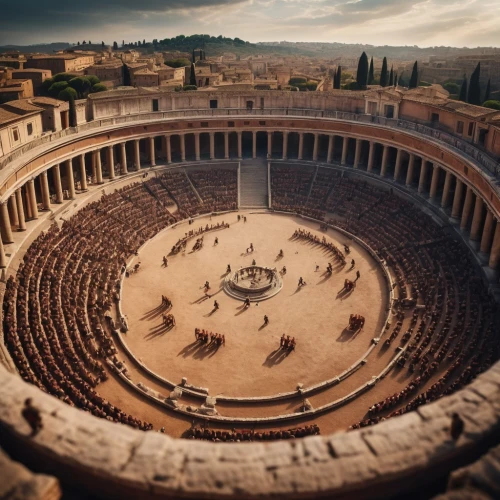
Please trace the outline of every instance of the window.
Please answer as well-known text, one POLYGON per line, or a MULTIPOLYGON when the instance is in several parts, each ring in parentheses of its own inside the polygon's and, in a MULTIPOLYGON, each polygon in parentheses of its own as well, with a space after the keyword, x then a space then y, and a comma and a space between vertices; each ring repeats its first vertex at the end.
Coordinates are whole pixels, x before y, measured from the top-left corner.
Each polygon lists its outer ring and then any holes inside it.
POLYGON ((210 99, 210 109, 217 109, 218 107, 218 101, 216 99, 212 99, 211 101, 210 99))
POLYGON ((431 116, 431 123, 439 123, 439 114, 437 113, 432 113, 431 116))
POLYGON ((250 122, 248 121, 244 121, 244 125, 246 126, 250 125, 250 122))
POLYGON ((263 109, 264 109, 264 99, 262 96, 260 99, 260 108, 263 109))
POLYGON ((266 124, 266 122, 264 121, 259 121, 259 125, 261 126, 265 126, 266 124))
POLYGON ((193 128, 193 123, 188 123, 188 128, 193 128))
POLYGON ((19 133, 18 128, 15 128, 11 131, 13 132, 13 136, 14 142, 20 141, 19 140, 19 133))
POLYGON ((458 121, 457 123, 456 132, 459 134, 463 134, 464 126, 464 122, 462 121, 458 121))
POLYGON ((375 116, 377 115, 377 103, 375 102, 369 102, 368 105, 368 114, 375 116))
POLYGON ((201 122, 201 124, 200 124, 202 128, 208 128, 209 125, 208 122, 201 122))
POLYGON ((464 173, 467 177, 468 173, 468 167, 466 166, 464 166, 464 173))
POLYGON ((233 121, 229 121, 228 123, 228 127, 235 127, 235 122, 233 121))
POLYGON ((248 101, 247 100, 246 105, 247 110, 251 111, 253 108, 253 101, 248 101))
POLYGON ((474 131, 474 122, 470 122, 468 126, 468 136, 472 136, 474 131))
POLYGON ((394 106, 392 105, 386 105, 385 108, 385 114, 386 118, 392 119, 394 116, 394 106))
POLYGON ((157 112, 159 109, 159 103, 158 99, 153 99, 152 102, 152 108, 153 112, 157 112))
POLYGON ((32 123, 28 123, 27 126, 27 132, 28 136, 31 136, 33 133, 33 125, 32 123))

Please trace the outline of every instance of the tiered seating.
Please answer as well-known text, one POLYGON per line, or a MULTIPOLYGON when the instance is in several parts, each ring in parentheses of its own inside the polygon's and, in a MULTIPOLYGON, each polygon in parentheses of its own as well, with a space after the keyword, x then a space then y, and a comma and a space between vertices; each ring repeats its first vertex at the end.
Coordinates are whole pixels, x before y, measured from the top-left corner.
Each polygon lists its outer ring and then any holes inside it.
POLYGON ((306 205, 310 188, 315 174, 315 168, 311 167, 282 167, 273 165, 271 168, 271 178, 272 208, 276 210, 295 212, 319 219, 323 219, 323 214, 321 210, 315 210, 306 205))
POLYGON ((237 171, 234 169, 220 169, 214 170, 190 171, 188 174, 194 186, 203 200, 205 206, 212 212, 237 209, 237 171))
MULTIPOLYGON (((211 206, 200 206, 185 175, 173 173, 141 183, 130 184, 88 205, 59 227, 55 224, 46 232, 40 234, 27 251, 15 277, 11 276, 7 282, 4 300, 4 322, 5 342, 22 377, 47 392, 72 405, 77 406, 96 415, 146 430, 153 426, 126 414, 98 395, 94 388, 108 377, 102 359, 106 359, 121 369, 125 368, 117 358, 113 339, 104 319, 120 295, 120 280, 127 258, 135 253, 144 242, 181 217, 180 212, 175 217, 165 208, 175 206, 163 183, 173 178, 172 189, 182 210, 210 211, 211 206)), ((229 208, 236 197, 236 185, 227 183, 227 196, 216 200, 221 210, 229 208)), ((215 171, 212 179, 227 179, 226 174, 215 171)))
POLYGON ((187 431, 186 438, 189 439, 203 440, 217 442, 231 442, 254 441, 269 441, 298 438, 320 434, 320 428, 315 424, 284 430, 258 432, 254 430, 234 430, 230 431, 218 430, 212 430, 204 428, 193 427, 187 431))
POLYGON ((209 207, 205 207, 199 200, 194 192, 187 176, 184 172, 173 170, 168 170, 158 178, 170 195, 178 205, 179 211, 182 219, 191 217, 200 214, 210 212, 209 207))

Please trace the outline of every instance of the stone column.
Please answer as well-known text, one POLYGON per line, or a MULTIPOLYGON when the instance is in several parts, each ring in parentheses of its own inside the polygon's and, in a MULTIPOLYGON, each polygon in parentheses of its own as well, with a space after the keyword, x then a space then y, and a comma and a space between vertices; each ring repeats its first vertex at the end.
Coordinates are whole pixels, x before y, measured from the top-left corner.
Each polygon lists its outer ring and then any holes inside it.
MULTIPOLYGON (((38 209, 36 195, 35 187, 34 183, 34 179, 30 179, 27 181, 27 185, 28 201, 29 203, 32 216, 33 219, 38 219, 38 209)), ((71 164, 71 160, 67 161, 71 164)))
POLYGON ((399 149, 397 151, 395 169, 394 176, 394 180, 397 181, 399 180, 401 168, 402 160, 402 151, 403 150, 399 149))
POLYGON ((353 167, 356 169, 359 167, 359 164, 361 152, 362 140, 360 139, 356 139, 355 148, 355 155, 353 167))
POLYGON ((16 198, 18 210, 19 225, 18 228, 19 231, 25 231, 26 229, 26 224, 23 205, 22 194, 21 188, 20 188, 16 190, 16 198))
POLYGON ((2 202, 0 205, 0 222, 1 238, 4 243, 13 243, 13 238, 7 202, 2 202))
MULTIPOLYGON (((60 172, 60 166, 56 164, 53 168, 53 176, 55 184, 56 198, 56 203, 59 204, 63 203, 63 195, 61 179, 60 172)), ((19 205, 19 197, 18 199, 18 207, 19 205)), ((101 175, 101 180, 102 178, 102 173, 101 175)), ((99 165, 100 167, 100 163, 99 161, 99 165)))
POLYGON ((345 165, 347 160, 348 146, 349 137, 344 137, 343 140, 343 144, 341 160, 341 165, 345 165))
POLYGON ((474 242, 479 240, 481 236, 482 223, 483 207, 483 201, 480 196, 476 196, 476 198, 473 217, 470 234, 470 240, 474 242))
POLYGON ((167 163, 169 166, 172 162, 172 144, 170 141, 170 135, 166 135, 165 138, 165 145, 167 152, 167 163))
POLYGON ((209 132, 210 148, 210 160, 216 159, 215 158, 215 133, 213 132, 209 132))
POLYGON ((318 161, 318 157, 319 139, 319 135, 318 133, 314 133, 314 137, 313 154, 313 161, 318 161))
POLYGON ((304 140, 304 136, 303 132, 299 132, 299 147, 298 156, 298 160, 302 160, 303 158, 304 140))
POLYGON ((441 202, 441 206, 442 208, 446 208, 449 204, 450 192, 451 186, 452 176, 451 172, 447 171, 446 172, 445 182, 444 184, 443 193, 441 202))
POLYGON ((451 217, 454 218, 459 218, 460 216, 461 209, 462 195, 464 185, 462 181, 457 178, 456 180, 456 184, 454 196, 453 201, 451 217))
POLYGON ((25 215, 25 219, 29 221, 32 217, 32 209, 30 200, 29 196, 28 187, 26 183, 23 190, 21 191, 24 205, 25 215))
POLYGON ((114 153, 113 146, 108 146, 106 151, 108 167, 109 169, 109 178, 110 180, 114 180, 115 176, 115 172, 114 167, 115 163, 114 162, 114 153))
POLYGON ((150 137, 149 140, 149 149, 150 159, 150 163, 152 167, 156 165, 155 158, 155 150, 154 137, 150 137))
POLYGON ((467 187, 466 195, 463 209, 462 213, 461 224, 460 226, 462 230, 466 229, 470 215, 471 210, 474 196, 474 194, 471 188, 467 187))
POLYGON ((252 158, 255 159, 256 159, 257 155, 257 132, 255 131, 253 131, 253 143, 252 148, 253 146, 252 154, 252 158))
POLYGON ((195 157, 196 161, 200 161, 201 157, 200 152, 200 133, 194 133, 195 141, 195 157))
POLYGON ((242 159, 242 131, 238 131, 237 134, 237 139, 238 155, 238 159, 242 159))
POLYGON ((48 175, 47 171, 45 171, 40 174, 41 191, 42 197, 42 205, 44 210, 49 210, 50 208, 50 194, 48 180, 48 175))
POLYGON ((283 134, 283 153, 282 158, 283 160, 287 160, 288 146, 288 137, 289 133, 288 131, 284 131, 283 134))
POLYGON ((121 155, 121 174, 125 176, 128 172, 127 165, 127 163, 126 142, 122 142, 120 145, 121 155))
POLYGON ((267 141, 268 147, 268 151, 267 153, 269 158, 273 157, 272 156, 272 142, 273 132, 269 131, 267 133, 268 139, 268 143, 267 141))
POLYGON ((491 249, 490 253, 489 266, 491 269, 495 270, 499 267, 500 261, 500 221, 496 221, 495 228, 495 232, 491 249))
POLYGON ((96 150, 96 180, 97 184, 103 184, 102 166, 101 161, 101 154, 100 150, 96 150))
POLYGON ((433 169, 432 174, 430 191, 429 196, 430 201, 434 200, 437 194, 438 185, 440 169, 438 165, 433 165, 433 169))
POLYGON ((186 153, 185 138, 185 134, 180 134, 179 136, 180 142, 181 160, 183 162, 187 161, 186 160, 186 153))
POLYGON ((490 245, 492 234, 494 227, 495 220, 491 211, 488 208, 487 211, 486 218, 484 223, 482 236, 480 246, 480 252, 485 253, 489 253, 490 249, 490 245))
POLYGON ((406 180, 406 186, 409 187, 412 185, 413 176, 414 172, 414 164, 415 158, 413 153, 410 153, 407 173, 406 180))
POLYGON ((73 172, 72 161, 71 159, 66 161, 66 173, 68 186, 69 198, 71 199, 75 199, 75 188, 74 177, 73 172))
POLYGON ((383 148, 380 176, 385 177, 387 170, 387 166, 388 148, 389 150, 388 146, 384 145, 383 148))
POLYGON ((16 198, 15 193, 10 196, 10 203, 11 205, 9 211, 11 223, 12 225, 17 226, 19 225, 18 211, 17 206, 17 202, 16 198))
POLYGON ((135 170, 140 172, 141 168, 140 149, 140 143, 139 139, 135 139, 137 140, 134 140, 134 156, 135 170))
POLYGON ((370 172, 373 170, 374 157, 375 147, 375 143, 371 141, 369 143, 369 153, 368 158, 367 171, 370 172))
POLYGON ((1 238, 0 239, 0 268, 6 268, 7 266, 7 260, 5 254, 4 247, 1 238))
POLYGON ((87 191, 88 189, 87 182, 87 178, 85 164, 85 156, 86 155, 82 154, 79 157, 80 168, 81 186, 81 190, 83 191, 87 191))
POLYGON ((225 155, 225 159, 229 159, 229 134, 228 132, 224 132, 224 141, 225 155))
POLYGON ((335 135, 329 135, 328 149, 327 156, 327 163, 331 163, 333 158, 334 140, 335 135))
POLYGON ((420 176, 419 178, 418 193, 423 193, 425 189, 425 185, 426 177, 428 166, 428 161, 422 158, 420 176))

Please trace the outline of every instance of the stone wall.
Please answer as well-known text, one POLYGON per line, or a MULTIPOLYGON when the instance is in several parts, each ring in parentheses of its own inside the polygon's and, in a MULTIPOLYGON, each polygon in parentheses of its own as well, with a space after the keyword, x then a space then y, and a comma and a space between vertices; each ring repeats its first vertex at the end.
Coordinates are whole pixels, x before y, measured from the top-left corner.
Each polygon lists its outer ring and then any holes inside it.
POLYGON ((174 439, 155 431, 143 432, 95 418, 71 407, 27 384, 0 365, 0 439, 5 447, 15 458, 93 493, 112 498, 246 498, 282 496, 289 498, 382 498, 417 487, 421 487, 478 458, 500 434, 500 363, 498 363, 459 393, 421 407, 416 411, 358 431, 268 443, 215 443, 174 439), (34 404, 41 412, 44 428, 34 437, 29 437, 29 427, 20 415, 26 397, 32 397, 34 404), (465 431, 455 443, 450 437, 450 415, 457 411, 465 421, 465 431))

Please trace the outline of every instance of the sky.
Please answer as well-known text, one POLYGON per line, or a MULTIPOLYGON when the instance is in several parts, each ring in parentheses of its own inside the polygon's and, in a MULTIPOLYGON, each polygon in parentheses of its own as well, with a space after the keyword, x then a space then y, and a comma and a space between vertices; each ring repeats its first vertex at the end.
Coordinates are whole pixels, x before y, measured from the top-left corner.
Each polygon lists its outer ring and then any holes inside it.
POLYGON ((418 45, 422 47, 441 45, 463 47, 500 46, 500 0, 91 0, 62 2, 58 0, 0 0, 0 44, 14 44, 25 45, 37 43, 91 41, 95 43, 146 40, 170 38, 178 35, 207 34, 214 36, 238 37, 251 42, 268 41, 283 41, 360 43, 375 45, 418 45))

